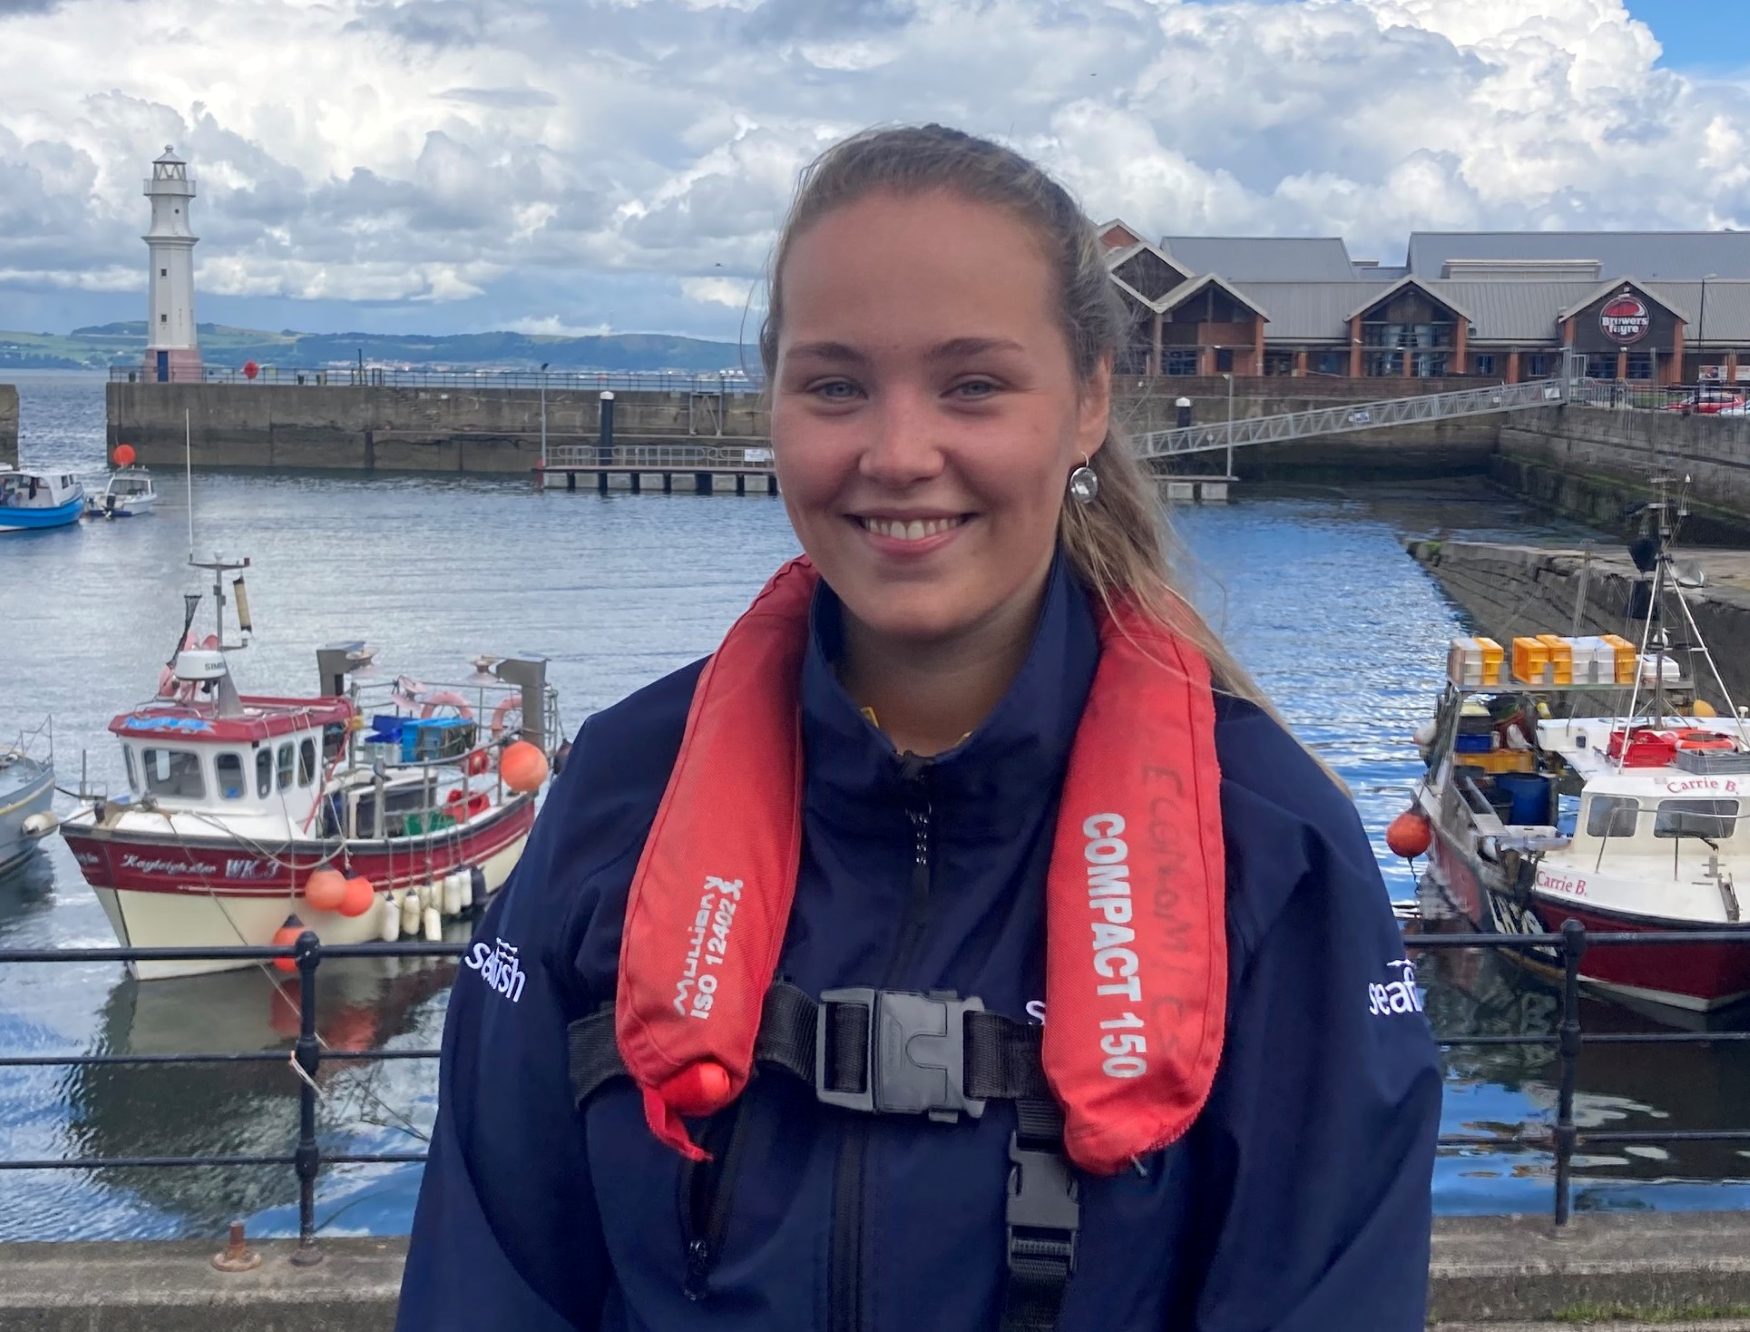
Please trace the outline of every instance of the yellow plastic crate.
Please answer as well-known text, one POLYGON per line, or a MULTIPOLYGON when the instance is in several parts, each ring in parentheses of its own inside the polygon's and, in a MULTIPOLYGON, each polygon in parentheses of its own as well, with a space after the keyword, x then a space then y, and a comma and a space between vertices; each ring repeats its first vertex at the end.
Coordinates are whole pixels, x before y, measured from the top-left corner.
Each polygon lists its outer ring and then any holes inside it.
POLYGON ((1635 669, 1636 649, 1634 645, 1620 635, 1609 634, 1600 636, 1614 651, 1615 683, 1619 685, 1632 685, 1635 681, 1635 669))
POLYGON ((1502 671, 1504 652, 1500 643, 1490 638, 1479 636, 1474 640, 1480 649, 1482 657, 1482 684, 1490 686, 1497 686, 1503 684, 1502 671))
POLYGON ((1512 641, 1512 672, 1515 680, 1529 684, 1549 684, 1550 653, 1549 646, 1536 637, 1515 637, 1512 641))
POLYGON ((1573 684, 1573 645, 1569 640, 1554 634, 1537 635, 1537 641, 1545 645, 1549 652, 1549 662, 1552 672, 1551 683, 1560 686, 1573 684))

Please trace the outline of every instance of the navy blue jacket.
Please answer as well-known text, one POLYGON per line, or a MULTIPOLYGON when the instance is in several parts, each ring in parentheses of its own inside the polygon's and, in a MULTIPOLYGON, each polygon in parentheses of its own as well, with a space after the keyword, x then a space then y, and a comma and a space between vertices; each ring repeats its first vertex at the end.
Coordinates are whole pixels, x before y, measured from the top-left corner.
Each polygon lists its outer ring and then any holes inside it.
MULTIPOLYGON (((579 1329, 944 1332, 996 1329, 1005 1264, 1004 1205, 1013 1104, 993 1101, 982 1118, 951 1125, 826 1107, 789 1075, 756 1076, 737 1105, 704 1127, 716 1188, 650 1134, 634 1087, 619 1078, 577 1111, 568 1088, 567 1024, 613 998, 627 888, 677 752, 699 665, 669 676, 589 719, 547 801, 511 883, 493 899, 449 1001, 437 1122, 415 1220, 399 1315, 402 1332, 579 1329)), ((1083 1178, 1079 1261, 1058 1322, 1063 1332, 1171 1329, 1193 1332, 1412 1332, 1423 1327, 1432 1162, 1441 1088, 1435 1053, 1376 864, 1352 804, 1272 718, 1245 702, 1218 698, 1217 742, 1226 844, 1230 986, 1226 1045, 1206 1109, 1183 1140, 1116 1178, 1083 1178)), ((802 683, 806 779, 803 858, 780 973, 811 994, 839 986, 956 991, 1019 1019, 1044 995, 1043 888, 1067 754, 1098 658, 1089 601, 1059 561, 1030 655, 1006 696, 975 733, 908 780, 892 747, 843 692, 833 670, 839 607, 823 586, 802 683), (928 806, 928 892, 916 891, 912 810, 928 806)))

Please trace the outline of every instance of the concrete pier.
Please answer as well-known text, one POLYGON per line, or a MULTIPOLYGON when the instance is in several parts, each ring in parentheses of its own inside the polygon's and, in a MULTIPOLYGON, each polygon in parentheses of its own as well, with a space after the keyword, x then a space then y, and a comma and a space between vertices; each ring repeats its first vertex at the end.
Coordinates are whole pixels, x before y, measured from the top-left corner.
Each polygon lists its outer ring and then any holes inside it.
MULTIPOLYGON (((1636 585, 1645 582, 1622 545, 1601 544, 1589 553, 1580 548, 1455 541, 1420 540, 1409 543, 1408 550, 1487 634, 1505 643, 1514 635, 1571 632, 1577 600, 1581 606, 1581 634, 1617 633, 1639 643, 1641 630, 1628 614, 1636 585)), ((1703 549, 1679 553, 1679 571, 1692 564, 1705 574, 1705 586, 1684 589, 1698 626, 1735 701, 1750 701, 1750 550, 1703 549)), ((1725 702, 1703 672, 1701 695, 1718 708, 1725 702)))
POLYGON ((15 464, 19 461, 18 446, 19 397, 15 386, 8 384, 0 384, 0 465, 15 464))
MULTIPOLYGON (((1625 1332, 1639 1327, 1750 1329, 1750 1216, 1743 1213, 1581 1214, 1557 1236, 1544 1217, 1440 1218, 1435 1223, 1429 1285, 1430 1326, 1451 1331, 1488 1328, 1500 1332, 1584 1323, 1625 1332)), ((59 1332, 387 1332, 392 1322, 407 1245, 405 1238, 323 1240, 321 1263, 303 1268, 291 1263, 294 1241, 257 1243, 261 1264, 251 1272, 217 1272, 210 1261, 221 1241, 0 1244, 0 1327, 59 1332)))

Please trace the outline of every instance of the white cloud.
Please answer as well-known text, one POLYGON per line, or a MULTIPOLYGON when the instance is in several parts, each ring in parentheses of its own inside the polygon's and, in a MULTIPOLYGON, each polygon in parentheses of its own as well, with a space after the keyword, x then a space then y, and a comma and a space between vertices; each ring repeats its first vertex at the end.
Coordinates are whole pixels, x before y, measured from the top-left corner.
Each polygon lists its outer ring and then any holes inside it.
POLYGON ((1658 42, 1617 0, 1060 0, 547 0, 512 7, 482 0, 68 0, 0 9, 0 47, 11 56, 0 114, 0 291, 137 292, 144 269, 142 175, 167 141, 186 154, 201 184, 194 211, 202 292, 238 298, 424 304, 434 325, 650 328, 650 291, 680 292, 660 316, 679 330, 732 336, 750 283, 757 281, 800 167, 833 138, 870 122, 939 120, 1008 139, 1052 166, 1099 217, 1121 214, 1148 231, 1343 233, 1357 252, 1393 261, 1412 227, 1750 226, 1749 90, 1728 80, 1697 81, 1655 66, 1658 42))
POLYGON ((609 325, 580 326, 567 323, 555 314, 539 317, 522 317, 501 326, 509 331, 539 336, 572 337, 605 335, 613 331, 609 325))

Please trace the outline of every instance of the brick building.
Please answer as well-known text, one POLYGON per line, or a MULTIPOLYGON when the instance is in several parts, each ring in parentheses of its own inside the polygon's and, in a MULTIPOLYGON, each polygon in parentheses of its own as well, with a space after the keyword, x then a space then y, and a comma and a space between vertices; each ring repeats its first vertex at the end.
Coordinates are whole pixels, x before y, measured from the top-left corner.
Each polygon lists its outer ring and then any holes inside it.
POLYGON ((1402 267, 1351 258, 1341 238, 1167 237, 1152 243, 1136 228, 1116 219, 1100 228, 1111 277, 1133 317, 1132 336, 1118 369, 1128 375, 1262 375, 1408 378, 1470 376, 1512 383, 1555 374, 1565 349, 1582 352, 1592 377, 1662 384, 1693 383, 1699 379, 1750 380, 1750 232, 1413 233, 1402 267))

